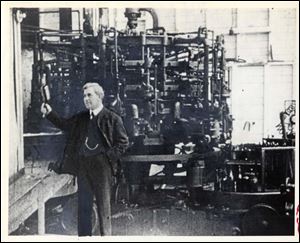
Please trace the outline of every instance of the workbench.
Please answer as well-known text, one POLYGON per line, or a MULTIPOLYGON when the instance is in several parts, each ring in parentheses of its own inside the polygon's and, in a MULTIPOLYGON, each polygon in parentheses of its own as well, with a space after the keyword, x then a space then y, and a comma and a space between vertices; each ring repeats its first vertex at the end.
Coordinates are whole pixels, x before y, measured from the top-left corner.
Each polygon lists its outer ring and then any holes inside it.
MULTIPOLYGON (((13 183, 9 185, 9 228, 8 226, 9 234, 16 230, 25 220, 37 210, 38 214, 38 234, 45 235, 45 204, 50 198, 73 193, 73 192, 77 190, 73 184, 73 176, 69 175, 58 175, 53 172, 49 172, 45 166, 34 168, 29 168, 27 173, 25 167, 25 174, 13 183)), ((40 163, 44 165, 48 163, 40 163)))

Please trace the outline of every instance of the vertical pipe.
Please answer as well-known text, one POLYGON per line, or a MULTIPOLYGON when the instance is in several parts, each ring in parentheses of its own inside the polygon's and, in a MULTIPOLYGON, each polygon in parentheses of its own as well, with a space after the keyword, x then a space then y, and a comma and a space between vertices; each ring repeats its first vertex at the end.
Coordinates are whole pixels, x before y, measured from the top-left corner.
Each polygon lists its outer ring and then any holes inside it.
POLYGON ((266 152, 264 148, 262 148, 261 151, 262 156, 261 167, 261 184, 262 192, 265 192, 265 152, 266 152))
POLYGON ((117 38, 118 38, 117 34, 117 30, 115 27, 114 32, 114 36, 115 40, 114 38, 115 50, 115 79, 117 87, 117 93, 119 96, 119 77, 118 62, 118 42, 117 38))
POLYGON ((159 22, 158 17, 156 11, 152 8, 140 8, 139 11, 145 11, 151 14, 153 22, 153 29, 157 29, 159 26, 159 22))
POLYGON ((86 81, 86 53, 85 42, 84 35, 82 34, 80 34, 81 47, 82 51, 82 59, 81 64, 82 74, 81 78, 83 83, 87 82, 86 81))
MULTIPOLYGON (((204 96, 204 107, 205 111, 208 111, 209 107, 208 100, 208 85, 209 79, 208 75, 209 69, 209 47, 207 43, 207 33, 205 34, 204 49, 204 90, 203 88, 204 96)), ((207 112, 204 114, 208 114, 207 112)))
POLYGON ((168 38, 166 33, 164 33, 164 37, 163 48, 163 84, 165 84, 166 80, 166 49, 168 38))
POLYGON ((41 87, 43 77, 44 67, 43 54, 43 50, 41 46, 42 40, 43 40, 43 36, 41 32, 38 36, 38 50, 39 56, 38 69, 38 73, 37 78, 38 76, 37 83, 37 91, 39 94, 40 99, 38 99, 39 103, 41 103, 40 87, 41 87))
POLYGON ((116 7, 114 10, 114 26, 116 30, 117 28, 117 22, 118 14, 118 10, 116 7))
POLYGON ((104 58, 103 60, 102 42, 102 31, 99 31, 97 37, 97 41, 96 43, 98 51, 99 59, 98 63, 97 64, 98 68, 97 77, 98 75, 98 80, 102 80, 103 78, 103 68, 102 70, 103 62, 104 58))
MULTIPOLYGON (((221 50, 221 57, 220 68, 220 94, 219 96, 220 104, 222 108, 223 110, 223 106, 222 101, 226 102, 226 98, 223 100, 224 85, 225 77, 225 62, 224 51, 224 47, 222 47, 221 50)), ((224 114, 224 109, 223 111, 222 109, 221 116, 221 120, 223 125, 222 128, 222 129, 223 134, 226 130, 225 129, 225 123, 226 125, 224 114)))
POLYGON ((33 51, 33 64, 37 64, 38 60, 38 37, 39 33, 36 33, 35 36, 35 41, 33 51))
POLYGON ((146 39, 146 34, 144 33, 141 34, 142 42, 142 47, 141 51, 142 55, 141 53, 142 57, 143 62, 145 59, 145 53, 146 39))
POLYGON ((208 92, 209 86, 209 49, 207 36, 207 32, 205 29, 205 38, 203 42, 204 48, 204 75, 203 80, 204 78, 203 91, 203 96, 204 100, 203 104, 204 110, 203 131, 204 134, 210 134, 210 130, 209 109, 209 96, 208 92))
POLYGON ((284 120, 285 116, 285 112, 280 112, 280 120, 282 128, 282 136, 283 136, 282 138, 286 140, 287 140, 287 136, 286 131, 284 120))
POLYGON ((81 31, 81 22, 80 17, 81 19, 80 12, 78 9, 78 29, 80 33, 81 31))
POLYGON ((154 106, 155 104, 154 110, 155 120, 157 116, 158 103, 157 90, 157 65, 158 64, 155 64, 154 71, 154 79, 155 77, 154 82, 154 106))
MULTIPOLYGON (((147 81, 146 79, 147 83, 147 89, 150 85, 150 66, 149 68, 150 64, 147 68, 146 66, 147 81)), ((148 46, 147 48, 147 60, 149 60, 150 56, 150 50, 148 46)))
POLYGON ((105 66, 106 60, 106 38, 105 34, 103 30, 100 30, 98 36, 99 60, 99 74, 98 74, 101 80, 106 79, 106 64, 105 66))
POLYGON ((103 31, 102 42, 102 59, 103 57, 102 62, 103 74, 103 78, 106 79, 106 35, 105 37, 104 33, 103 31))
POLYGON ((93 8, 92 12, 93 16, 92 15, 93 19, 93 23, 92 23, 94 34, 93 32, 94 36, 95 36, 97 32, 98 28, 98 20, 99 20, 98 16, 99 12, 97 8, 93 8))
POLYGON ((83 19, 87 18, 86 17, 86 8, 83 8, 83 19))
POLYGON ((221 49, 221 59, 220 66, 221 80, 220 95, 220 101, 222 96, 222 95, 224 91, 223 87, 224 89, 225 73, 225 52, 224 54, 225 50, 223 46, 221 49))
POLYGON ((42 66, 43 64, 43 50, 41 46, 42 40, 42 33, 38 35, 38 48, 39 58, 39 62, 42 66))
POLYGON ((38 84, 39 78, 38 80, 39 75, 38 71, 39 55, 39 50, 38 52, 39 44, 39 37, 40 33, 37 33, 35 37, 35 44, 33 50, 33 57, 32 74, 31 99, 31 103, 35 103, 35 102, 38 97, 39 87, 39 82, 38 84))
POLYGON ((212 48, 214 44, 214 31, 210 31, 212 32, 212 48))
POLYGON ((181 105, 179 101, 177 101, 174 105, 174 118, 175 120, 180 119, 181 113, 181 105))
POLYGON ((213 64, 213 84, 211 86, 211 92, 213 95, 214 88, 213 90, 214 85, 218 84, 217 75, 218 59, 218 48, 217 46, 213 46, 213 62, 212 60, 213 64))

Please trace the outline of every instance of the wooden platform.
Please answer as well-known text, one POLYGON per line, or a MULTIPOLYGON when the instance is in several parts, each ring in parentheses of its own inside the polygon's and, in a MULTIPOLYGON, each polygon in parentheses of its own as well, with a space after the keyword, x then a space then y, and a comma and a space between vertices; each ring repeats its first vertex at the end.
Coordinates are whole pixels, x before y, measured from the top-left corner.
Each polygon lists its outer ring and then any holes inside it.
MULTIPOLYGON (((9 186, 9 233, 10 233, 17 229, 21 223, 22 223, 33 213, 38 209, 38 228, 39 234, 45 234, 45 202, 51 198, 58 196, 61 194, 73 193, 76 189, 72 182, 73 180, 73 176, 67 175, 58 175, 53 172, 49 172, 46 166, 42 166, 37 168, 30 168, 25 174, 9 186)), ((40 163, 44 165, 48 163, 40 163)))

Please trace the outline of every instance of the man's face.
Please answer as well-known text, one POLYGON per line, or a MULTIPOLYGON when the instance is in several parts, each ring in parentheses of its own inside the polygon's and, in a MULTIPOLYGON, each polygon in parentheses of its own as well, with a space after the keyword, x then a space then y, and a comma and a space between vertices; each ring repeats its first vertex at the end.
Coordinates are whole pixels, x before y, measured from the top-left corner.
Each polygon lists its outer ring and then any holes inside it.
POLYGON ((92 110, 96 109, 97 108, 102 104, 102 100, 101 99, 95 92, 93 87, 89 87, 85 89, 84 88, 83 94, 84 98, 84 103, 87 109, 92 110))

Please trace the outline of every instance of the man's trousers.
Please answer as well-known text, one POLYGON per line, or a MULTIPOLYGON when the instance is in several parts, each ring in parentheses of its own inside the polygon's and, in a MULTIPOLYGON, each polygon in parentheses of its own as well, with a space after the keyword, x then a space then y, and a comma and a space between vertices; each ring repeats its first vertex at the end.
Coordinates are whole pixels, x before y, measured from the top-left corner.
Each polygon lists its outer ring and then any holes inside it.
POLYGON ((80 167, 78 177, 78 236, 92 236, 92 221, 93 201, 95 196, 100 227, 100 235, 112 235, 111 214, 111 195, 112 175, 112 171, 108 161, 105 155, 101 154, 100 155, 80 158, 80 167))

